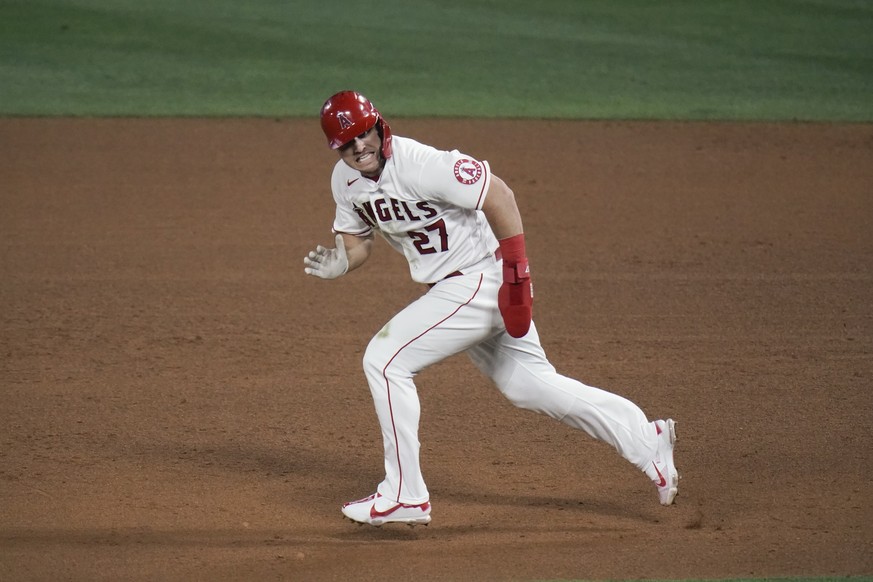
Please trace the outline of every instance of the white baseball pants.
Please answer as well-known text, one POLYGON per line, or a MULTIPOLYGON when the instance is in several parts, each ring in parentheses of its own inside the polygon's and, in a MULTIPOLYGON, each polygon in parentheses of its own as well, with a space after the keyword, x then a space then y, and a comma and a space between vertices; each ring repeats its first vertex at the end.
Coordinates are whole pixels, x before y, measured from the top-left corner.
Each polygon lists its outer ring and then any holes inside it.
POLYGON ((505 332, 497 301, 498 290, 502 282, 501 264, 490 259, 477 265, 478 271, 443 280, 397 314, 372 338, 365 352, 363 364, 381 428, 384 444, 385 479, 376 489, 383 496, 401 503, 420 504, 430 499, 420 466, 418 433, 420 416, 420 404, 413 378, 421 370, 459 352, 466 351, 474 363, 514 405, 550 416, 613 446, 624 458, 642 470, 655 456, 657 444, 656 429, 636 404, 622 397, 558 374, 546 357, 533 323, 526 337, 515 339, 505 332))

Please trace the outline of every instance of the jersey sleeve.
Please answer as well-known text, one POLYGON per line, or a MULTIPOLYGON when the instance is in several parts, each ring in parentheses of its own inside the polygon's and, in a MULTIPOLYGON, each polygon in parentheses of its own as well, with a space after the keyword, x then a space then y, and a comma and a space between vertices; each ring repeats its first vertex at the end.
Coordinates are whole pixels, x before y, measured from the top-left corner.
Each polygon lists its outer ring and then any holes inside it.
POLYGON ((444 202, 463 208, 481 210, 487 194, 491 179, 490 167, 487 161, 480 161, 457 150, 451 151, 434 151, 422 165, 419 183, 422 194, 427 198, 444 202))

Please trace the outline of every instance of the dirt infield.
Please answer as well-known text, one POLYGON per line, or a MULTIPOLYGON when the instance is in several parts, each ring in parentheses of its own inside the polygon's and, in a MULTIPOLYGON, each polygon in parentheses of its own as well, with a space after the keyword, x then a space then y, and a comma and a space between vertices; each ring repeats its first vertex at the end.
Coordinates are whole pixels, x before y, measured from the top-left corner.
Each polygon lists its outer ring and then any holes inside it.
POLYGON ((428 527, 358 527, 340 519, 340 503, 369 494, 381 477, 381 438, 359 362, 368 340, 392 314, 424 290, 409 280, 404 261, 380 241, 368 267, 331 283, 304 277, 301 258, 315 243, 329 243, 333 209, 327 181, 336 155, 325 148, 316 120, 54 120, 0 119, 0 374, 0 580, 494 580, 873 575, 873 125, 393 120, 393 131, 485 159, 514 188, 522 209, 537 293, 535 315, 547 353, 560 372, 632 398, 652 417, 673 416, 678 422, 677 464, 683 476, 676 507, 662 508, 648 480, 605 445, 548 418, 515 409, 460 355, 420 374, 423 467, 431 489, 435 521, 428 527))

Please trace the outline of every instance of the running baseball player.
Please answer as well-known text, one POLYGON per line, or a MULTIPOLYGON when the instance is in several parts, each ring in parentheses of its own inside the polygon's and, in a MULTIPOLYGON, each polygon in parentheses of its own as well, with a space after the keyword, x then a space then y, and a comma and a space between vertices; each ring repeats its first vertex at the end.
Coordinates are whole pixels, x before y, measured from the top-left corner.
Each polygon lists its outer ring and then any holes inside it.
POLYGON ((675 422, 671 419, 650 421, 637 405, 622 397, 558 374, 546 357, 532 318, 533 291, 522 222, 512 190, 483 162, 458 151, 442 151, 402 136, 393 136, 387 122, 368 99, 355 91, 344 91, 331 96, 321 108, 320 121, 330 147, 340 154, 330 179, 336 210, 333 226, 335 249, 319 245, 304 258, 305 274, 332 280, 360 267, 369 258, 376 232, 407 259, 411 278, 427 287, 425 293, 390 319, 368 344, 362 363, 383 436, 385 476, 372 495, 342 505, 342 514, 356 522, 378 526, 386 523, 427 524, 431 521, 431 500, 419 463, 420 404, 413 378, 420 371, 458 352, 466 352, 474 363, 515 406, 546 414, 613 446, 621 456, 645 473, 655 484, 661 505, 671 505, 678 492, 679 475, 674 463, 675 422))

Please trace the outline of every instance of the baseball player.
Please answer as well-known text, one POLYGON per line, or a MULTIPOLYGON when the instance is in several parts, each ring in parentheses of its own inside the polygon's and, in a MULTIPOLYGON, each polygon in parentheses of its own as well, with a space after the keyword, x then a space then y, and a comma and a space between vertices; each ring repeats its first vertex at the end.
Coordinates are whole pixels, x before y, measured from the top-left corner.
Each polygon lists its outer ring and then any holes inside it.
POLYGON ((677 495, 679 475, 674 463, 675 422, 671 419, 650 421, 639 407, 625 398, 558 374, 545 355, 532 316, 533 291, 521 217, 511 189, 482 161, 457 151, 442 151, 402 136, 392 136, 389 125, 369 100, 357 92, 344 91, 331 96, 321 108, 320 121, 330 147, 340 154, 330 181, 336 208, 334 223, 335 249, 319 245, 304 258, 305 274, 332 280, 360 267, 370 255, 376 232, 407 259, 411 278, 425 286, 425 293, 390 319, 369 342, 362 362, 381 428, 384 446, 385 477, 372 495, 342 505, 342 514, 356 522, 378 526, 386 523, 429 524, 432 506, 419 461, 420 404, 413 378, 419 371, 456 353, 466 352, 474 363, 514 405, 550 416, 609 444, 655 483, 661 505, 671 505, 677 495))

